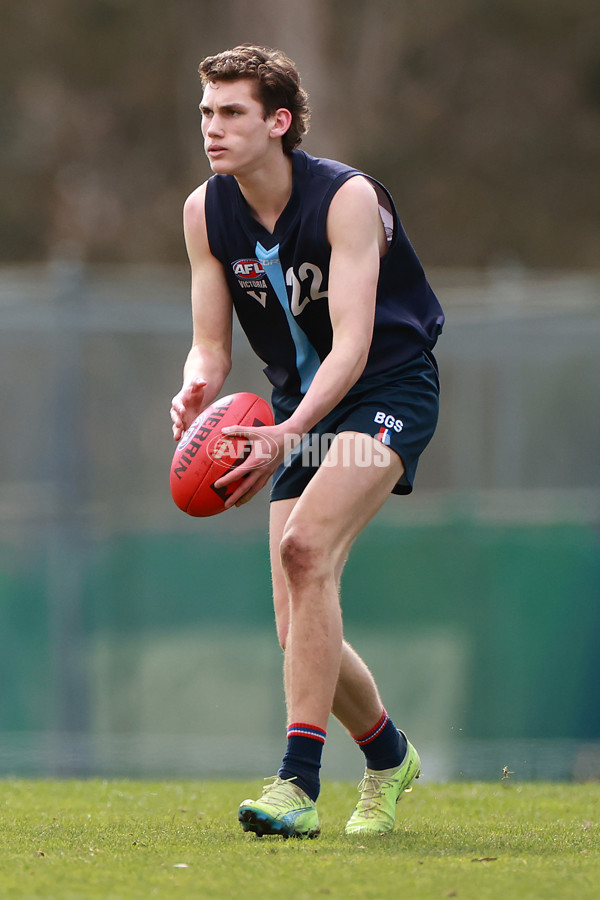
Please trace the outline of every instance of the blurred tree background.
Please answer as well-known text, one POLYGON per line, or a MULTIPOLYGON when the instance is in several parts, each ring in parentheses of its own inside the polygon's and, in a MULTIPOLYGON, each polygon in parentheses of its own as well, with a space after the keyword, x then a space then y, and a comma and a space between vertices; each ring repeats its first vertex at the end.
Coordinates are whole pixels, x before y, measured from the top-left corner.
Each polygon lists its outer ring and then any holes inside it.
POLYGON ((0 36, 1 170, 0 261, 6 263, 71 258, 92 262, 184 262, 180 209, 186 195, 209 174, 202 150, 196 107, 201 95, 196 67, 203 56, 245 41, 280 46, 296 60, 313 103, 313 126, 304 146, 311 153, 338 157, 370 172, 389 186, 420 255, 429 266, 491 266, 508 260, 535 267, 591 267, 600 260, 600 7, 595 0, 310 0, 299 2, 223 0, 216 4, 200 0, 3 0, 0 36))

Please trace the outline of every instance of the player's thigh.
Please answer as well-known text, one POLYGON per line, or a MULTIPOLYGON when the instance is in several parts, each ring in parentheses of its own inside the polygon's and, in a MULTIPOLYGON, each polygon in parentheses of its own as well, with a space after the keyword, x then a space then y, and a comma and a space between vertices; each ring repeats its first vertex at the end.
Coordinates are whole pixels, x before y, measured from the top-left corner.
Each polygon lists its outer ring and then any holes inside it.
POLYGON ((342 432, 335 437, 323 462, 288 516, 282 534, 283 542, 296 541, 298 546, 305 546, 322 557, 327 556, 335 574, 339 574, 353 540, 382 506, 403 473, 402 460, 395 452, 369 435, 356 432, 342 432))

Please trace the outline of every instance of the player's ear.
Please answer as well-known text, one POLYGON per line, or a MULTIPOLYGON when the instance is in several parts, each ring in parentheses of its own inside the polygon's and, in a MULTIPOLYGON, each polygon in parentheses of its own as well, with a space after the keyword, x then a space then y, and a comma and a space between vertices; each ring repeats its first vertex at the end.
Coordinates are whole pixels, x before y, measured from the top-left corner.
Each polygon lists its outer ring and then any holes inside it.
POLYGON ((281 108, 276 110, 273 117, 274 122, 269 135, 274 138, 281 137, 287 132, 290 127, 292 120, 292 114, 287 108, 281 108))

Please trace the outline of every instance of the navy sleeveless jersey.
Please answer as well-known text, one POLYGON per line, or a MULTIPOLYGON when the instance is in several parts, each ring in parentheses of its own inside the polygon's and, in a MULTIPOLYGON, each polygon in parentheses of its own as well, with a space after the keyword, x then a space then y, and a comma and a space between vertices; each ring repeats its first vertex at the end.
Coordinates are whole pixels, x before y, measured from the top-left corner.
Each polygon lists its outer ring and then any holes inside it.
MULTIPOLYGON (((271 234, 252 216, 233 175, 212 175, 207 184, 205 211, 210 252, 222 263, 238 319, 254 351, 266 364, 265 373, 273 385, 292 395, 305 394, 322 360, 331 352, 332 332, 327 296, 331 248, 326 235, 327 214, 333 196, 344 182, 362 172, 335 161, 311 157, 301 150, 292 151, 293 181, 291 197, 271 234)), ((373 337, 363 378, 396 367, 433 348, 444 323, 443 312, 427 281, 421 265, 403 229, 388 190, 369 177, 376 190, 388 241, 388 253, 381 259, 373 337)))

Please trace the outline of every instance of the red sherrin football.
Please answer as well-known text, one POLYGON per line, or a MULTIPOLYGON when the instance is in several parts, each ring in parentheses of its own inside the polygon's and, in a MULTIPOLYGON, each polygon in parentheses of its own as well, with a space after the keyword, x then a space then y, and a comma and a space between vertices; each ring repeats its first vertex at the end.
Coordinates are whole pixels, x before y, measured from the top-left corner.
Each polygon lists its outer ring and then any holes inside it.
POLYGON ((250 428, 274 424, 273 414, 268 403, 254 393, 242 392, 222 397, 204 410, 195 420, 180 440, 175 451, 170 472, 170 487, 173 500, 180 509, 192 516, 201 517, 211 516, 224 511, 225 500, 231 495, 240 483, 241 479, 218 491, 213 484, 232 468, 241 463, 250 452, 251 444, 247 439, 230 438, 221 434, 224 426, 239 425, 250 428))

